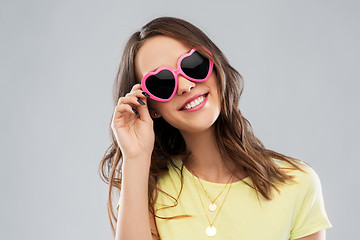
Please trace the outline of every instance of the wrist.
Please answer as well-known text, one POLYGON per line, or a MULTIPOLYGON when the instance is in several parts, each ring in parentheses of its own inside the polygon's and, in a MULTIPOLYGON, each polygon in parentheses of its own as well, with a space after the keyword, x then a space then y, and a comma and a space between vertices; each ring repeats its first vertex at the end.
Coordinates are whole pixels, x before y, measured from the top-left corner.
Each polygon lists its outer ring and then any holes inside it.
POLYGON ((143 155, 129 156, 123 156, 123 164, 130 165, 134 165, 138 167, 144 167, 148 169, 150 167, 151 159, 151 154, 141 154, 143 155))

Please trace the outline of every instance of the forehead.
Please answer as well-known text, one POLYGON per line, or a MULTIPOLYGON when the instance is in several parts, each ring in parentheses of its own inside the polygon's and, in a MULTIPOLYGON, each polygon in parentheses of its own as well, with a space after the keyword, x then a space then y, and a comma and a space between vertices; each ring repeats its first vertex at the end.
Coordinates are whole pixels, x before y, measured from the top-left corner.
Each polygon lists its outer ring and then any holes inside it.
POLYGON ((143 44, 138 51, 135 58, 135 66, 136 72, 138 79, 140 79, 149 72, 154 71, 158 68, 162 66, 167 66, 171 67, 175 69, 179 57, 185 53, 189 52, 191 48, 184 43, 176 39, 170 37, 164 36, 155 36, 146 40, 143 44))

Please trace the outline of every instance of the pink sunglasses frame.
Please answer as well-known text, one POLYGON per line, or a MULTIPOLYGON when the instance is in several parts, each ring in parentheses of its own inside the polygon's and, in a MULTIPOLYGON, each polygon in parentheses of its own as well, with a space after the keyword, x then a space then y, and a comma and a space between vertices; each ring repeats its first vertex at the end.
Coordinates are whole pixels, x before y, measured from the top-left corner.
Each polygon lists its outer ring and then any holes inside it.
MULTIPOLYGON (((190 77, 185 74, 181 68, 181 63, 183 59, 187 57, 192 55, 197 50, 194 48, 189 52, 184 54, 179 57, 177 64, 177 68, 175 71, 173 68, 166 66, 159 67, 156 71, 147 73, 142 79, 141 82, 141 87, 143 91, 147 93, 150 97, 152 99, 157 101, 166 102, 171 100, 174 96, 177 90, 178 86, 178 76, 179 74, 191 81, 198 82, 203 82, 207 80, 210 76, 212 72, 213 68, 213 63, 209 58, 209 69, 207 75, 204 79, 195 79, 190 77), (155 96, 149 92, 146 86, 146 81, 148 77, 154 75, 158 74, 161 70, 166 70, 170 71, 173 75, 175 80, 175 86, 173 92, 169 98, 167 99, 163 99, 155 96)), ((203 48, 207 51, 212 55, 210 51, 204 47, 203 48)))

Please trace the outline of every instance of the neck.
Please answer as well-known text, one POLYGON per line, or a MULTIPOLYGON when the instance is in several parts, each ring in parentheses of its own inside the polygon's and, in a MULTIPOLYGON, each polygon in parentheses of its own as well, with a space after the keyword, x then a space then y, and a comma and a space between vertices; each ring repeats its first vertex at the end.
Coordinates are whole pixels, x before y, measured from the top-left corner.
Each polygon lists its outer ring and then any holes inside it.
MULTIPOLYGON (((187 150, 191 152, 191 154, 186 164, 187 168, 192 171, 200 178, 207 181, 219 183, 227 183, 235 167, 234 163, 227 160, 228 159, 223 159, 218 148, 215 135, 215 131, 214 126, 204 131, 196 133, 182 132, 181 133, 185 141, 187 148, 187 150)), ((237 179, 233 178, 232 182, 237 179)))

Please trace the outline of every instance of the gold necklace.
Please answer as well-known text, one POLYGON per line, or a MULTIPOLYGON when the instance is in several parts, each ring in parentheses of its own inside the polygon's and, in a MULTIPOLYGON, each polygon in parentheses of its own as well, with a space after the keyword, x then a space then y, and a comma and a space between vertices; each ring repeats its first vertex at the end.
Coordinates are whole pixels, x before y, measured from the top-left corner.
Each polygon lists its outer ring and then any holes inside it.
POLYGON ((232 174, 227 182, 225 186, 222 190, 213 201, 210 196, 206 190, 205 189, 198 176, 191 170, 190 170, 193 175, 195 175, 197 178, 199 182, 202 187, 208 198, 211 203, 210 202, 208 209, 212 212, 216 211, 217 207, 216 203, 215 203, 218 197, 220 196, 227 186, 232 178, 234 173, 236 169, 235 167, 235 169, 232 173, 232 174))
MULTIPOLYGON (((194 175, 192 175, 195 186, 198 193, 198 195, 201 201, 203 209, 208 220, 209 224, 209 225, 205 230, 205 234, 206 232, 207 236, 211 237, 216 235, 216 229, 213 225, 224 203, 227 197, 229 192, 232 185, 232 183, 231 183, 226 195, 215 217, 213 221, 214 222, 210 222, 210 220, 207 214, 203 203, 198 189, 196 185, 195 178, 194 180, 194 175)), ((232 177, 231 175, 231 177, 230 180, 232 177)))

